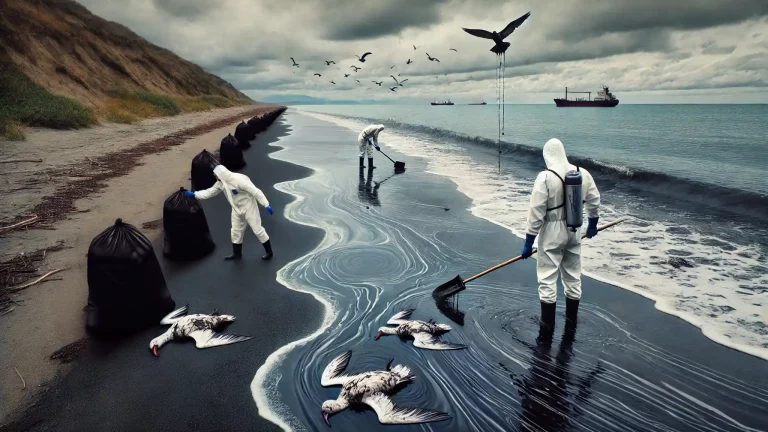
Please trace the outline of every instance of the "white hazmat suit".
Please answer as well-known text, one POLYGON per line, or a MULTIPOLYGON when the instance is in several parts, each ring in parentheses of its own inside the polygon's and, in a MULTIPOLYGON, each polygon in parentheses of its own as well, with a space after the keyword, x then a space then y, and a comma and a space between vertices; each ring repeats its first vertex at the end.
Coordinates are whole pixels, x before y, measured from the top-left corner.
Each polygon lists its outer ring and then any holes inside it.
MULTIPOLYGON (((564 200, 564 186, 560 178, 549 171, 542 171, 536 178, 531 196, 527 224, 526 233, 538 237, 537 275, 539 283, 539 295, 541 303, 555 303, 557 299, 557 284, 558 272, 561 277, 566 298, 579 301, 581 297, 581 231, 572 232, 566 225, 565 208, 561 206, 564 200)), ((561 178, 565 178, 566 172, 578 169, 568 162, 562 141, 552 138, 544 145, 543 154, 547 168, 557 173, 561 178)), ((582 194, 588 218, 597 218, 600 202, 600 195, 591 175, 587 170, 579 168, 582 178, 582 194)))
POLYGON ((359 157, 362 158, 366 157, 366 153, 369 159, 373 157, 374 146, 378 146, 378 137, 381 131, 385 129, 384 125, 380 124, 378 125, 370 125, 363 130, 358 136, 359 152, 359 157))
POLYGON ((256 187, 246 175, 233 173, 223 166, 218 164, 213 171, 219 180, 211 188, 195 192, 195 197, 199 199, 209 199, 223 192, 232 207, 231 218, 231 240, 233 244, 242 244, 246 226, 250 226, 259 240, 263 244, 269 240, 269 236, 261 225, 260 213, 256 202, 265 208, 270 205, 262 191, 256 187))

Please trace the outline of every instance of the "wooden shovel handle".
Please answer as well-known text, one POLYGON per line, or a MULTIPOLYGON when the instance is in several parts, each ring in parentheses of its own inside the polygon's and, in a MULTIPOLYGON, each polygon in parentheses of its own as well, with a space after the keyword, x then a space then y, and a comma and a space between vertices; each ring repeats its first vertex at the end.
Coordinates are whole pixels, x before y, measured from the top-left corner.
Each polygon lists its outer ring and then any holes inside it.
MULTIPOLYGON (((472 281, 496 270, 506 266, 523 259, 522 256, 518 256, 506 261, 501 263, 488 269, 469 278, 464 280, 464 284, 465 283, 472 281)), ((598 227, 598 232, 618 224, 624 221, 624 219, 618 219, 618 220, 608 223, 598 227)), ((581 238, 584 239, 586 236, 586 234, 582 234, 581 238)), ((537 249, 533 248, 533 253, 537 253, 537 249)))

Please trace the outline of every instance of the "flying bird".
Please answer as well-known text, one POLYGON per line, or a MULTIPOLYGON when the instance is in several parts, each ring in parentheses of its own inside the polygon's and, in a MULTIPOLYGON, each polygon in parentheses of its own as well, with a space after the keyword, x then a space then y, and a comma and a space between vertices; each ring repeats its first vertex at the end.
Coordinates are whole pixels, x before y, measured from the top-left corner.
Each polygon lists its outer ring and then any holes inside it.
POLYGON ((439 62, 441 61, 435 57, 431 57, 427 52, 426 54, 427 56, 430 61, 434 61, 439 62))
POLYGON ((293 63, 292 67, 293 66, 294 66, 298 68, 299 66, 299 64, 295 62, 294 58, 292 56, 291 59, 293 63))
POLYGON ((359 83, 361 82, 357 79, 354 80, 357 81, 359 83))
POLYGON ((390 69, 394 69, 396 66, 397 65, 392 65, 390 69))
POLYGON ((490 32, 486 30, 478 29, 471 29, 463 28, 464 31, 471 35, 482 38, 494 40, 495 45, 489 50, 497 54, 502 54, 509 48, 510 43, 502 41, 511 34, 530 16, 530 11, 524 15, 509 23, 502 31, 497 33, 496 31, 490 32))
POLYGON ((397 84, 401 87, 403 87, 402 83, 406 82, 408 79, 402 81, 398 81, 394 76, 390 75, 396 83, 397 84))
POLYGON ((411 59, 408 59, 406 64, 408 65, 412 63, 413 63, 411 59))
POLYGON ((352 68, 353 68, 355 72, 357 72, 361 69, 363 68, 359 67, 353 65, 349 67, 352 68))
POLYGON ((327 65, 334 64, 336 63, 333 61, 325 61, 327 65))
POLYGON ((417 46, 413 45, 413 49, 416 50, 417 48, 417 46))
POLYGON ((344 74, 345 79, 347 76, 348 78, 350 74, 344 74))
POLYGON ((200 314, 187 315, 188 305, 171 312, 162 319, 160 324, 171 326, 165 333, 151 340, 149 347, 155 356, 159 358, 158 349, 167 343, 174 339, 191 338, 195 340, 197 349, 201 349, 230 344, 249 340, 252 337, 219 333, 215 331, 223 325, 234 321, 236 317, 229 315, 221 315, 214 311, 212 315, 200 314))
POLYGON ((398 87, 391 87, 390 90, 394 92, 396 92, 397 88, 398 87))
POLYGON ((385 371, 370 371, 352 375, 344 373, 353 352, 347 351, 333 359, 327 366, 321 376, 321 385, 324 387, 340 385, 342 389, 337 399, 326 400, 322 405, 322 413, 326 424, 330 427, 329 417, 344 410, 352 405, 361 404, 367 405, 375 411, 381 424, 414 424, 443 421, 452 418, 446 413, 418 408, 402 407, 395 405, 388 395, 392 394, 412 382, 415 378, 408 367, 401 365, 392 366, 394 359, 389 361, 385 371))
POLYGON ((379 86, 381 86, 383 82, 384 81, 379 82, 375 81, 371 81, 374 83, 378 85, 379 86))
POLYGON ((458 52, 456 49, 452 48, 449 49, 456 52, 458 52))
POLYGON ((373 54, 371 52, 367 52, 360 56, 356 56, 362 64, 363 63, 366 61, 366 56, 371 55, 373 54))
POLYGON ((316 76, 321 77, 322 75, 318 73, 315 73, 314 76, 316 76))
POLYGON ((403 338, 409 336, 414 338, 413 347, 432 350, 455 350, 467 348, 466 346, 445 342, 440 339, 440 336, 450 331, 451 327, 445 324, 437 324, 430 320, 429 322, 410 319, 413 309, 409 309, 398 313, 388 320, 387 324, 397 326, 395 327, 380 327, 378 332, 374 339, 377 340, 384 335, 397 335, 403 338))
POLYGON ((335 85, 336 83, 332 80, 328 82, 330 82, 330 83, 335 85))

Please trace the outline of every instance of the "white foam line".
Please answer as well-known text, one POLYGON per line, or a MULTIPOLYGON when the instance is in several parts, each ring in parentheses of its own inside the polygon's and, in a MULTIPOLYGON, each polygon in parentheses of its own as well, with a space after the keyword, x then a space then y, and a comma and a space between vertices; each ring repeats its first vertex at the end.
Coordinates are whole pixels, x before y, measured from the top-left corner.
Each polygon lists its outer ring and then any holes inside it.
MULTIPOLYGON (((708 325, 704 319, 688 313, 675 309, 667 299, 616 281, 600 276, 588 271, 582 271, 583 275, 598 281, 621 288, 639 295, 653 301, 656 310, 679 318, 700 329, 703 335, 714 342, 727 347, 768 361, 768 349, 736 342, 723 334, 719 334, 714 325, 708 325)), ((352 130, 345 124, 343 120, 331 114, 319 113, 308 111, 300 111, 302 115, 306 115, 320 120, 333 122, 339 126, 352 130)), ((486 220, 508 230, 521 239, 525 236, 513 228, 491 218, 479 214, 478 207, 475 206, 469 209, 473 216, 486 220)), ((429 173, 449 178, 457 186, 457 190, 475 203, 475 199, 460 190, 460 184, 450 176, 435 171, 427 170, 429 173)))
MULTIPOLYGON (((302 225, 323 229, 324 237, 320 244, 308 253, 288 263, 277 272, 276 281, 290 290, 310 294, 323 305, 324 309, 323 321, 316 331, 305 337, 287 344, 281 347, 269 355, 265 361, 258 369, 250 387, 259 415, 266 420, 273 423, 285 431, 293 431, 292 427, 278 415, 276 411, 277 407, 267 393, 266 382, 270 373, 277 368, 291 351, 313 340, 327 330, 334 321, 335 311, 330 300, 323 297, 313 290, 303 289, 289 284, 283 275, 287 268, 311 255, 316 253, 322 249, 328 236, 328 231, 321 226, 302 222, 292 218, 289 210, 303 202, 305 198, 299 195, 291 194, 285 188, 278 189, 295 197, 295 200, 288 204, 284 213, 285 217, 292 222, 302 225)), ((280 186, 292 184, 303 179, 274 184, 276 190, 280 186)), ((313 173, 309 178, 314 177, 317 173, 313 173)))

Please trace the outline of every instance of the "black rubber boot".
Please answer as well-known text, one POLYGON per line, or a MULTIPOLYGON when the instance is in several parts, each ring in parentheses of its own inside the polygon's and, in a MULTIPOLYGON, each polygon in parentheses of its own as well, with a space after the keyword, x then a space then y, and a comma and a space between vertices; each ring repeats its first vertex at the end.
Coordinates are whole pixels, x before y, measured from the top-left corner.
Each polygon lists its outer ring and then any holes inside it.
POLYGON ((555 321, 556 307, 556 303, 549 303, 541 302, 541 320, 542 324, 554 327, 555 321))
POLYGON ((242 258, 242 244, 236 244, 232 243, 233 249, 233 254, 229 256, 225 257, 225 260, 241 260, 242 258))
POLYGON ((566 319, 575 322, 577 319, 578 311, 580 300, 576 300, 572 299, 566 297, 566 319))
POLYGON ((373 165, 373 158, 368 158, 369 170, 377 168, 373 165))
POLYGON ((364 168, 365 167, 364 164, 364 159, 365 158, 361 157, 359 159, 359 166, 360 168, 364 168))
POLYGON ((261 258, 264 260, 269 260, 273 257, 273 253, 270 240, 267 240, 263 245, 266 252, 266 254, 261 258))

